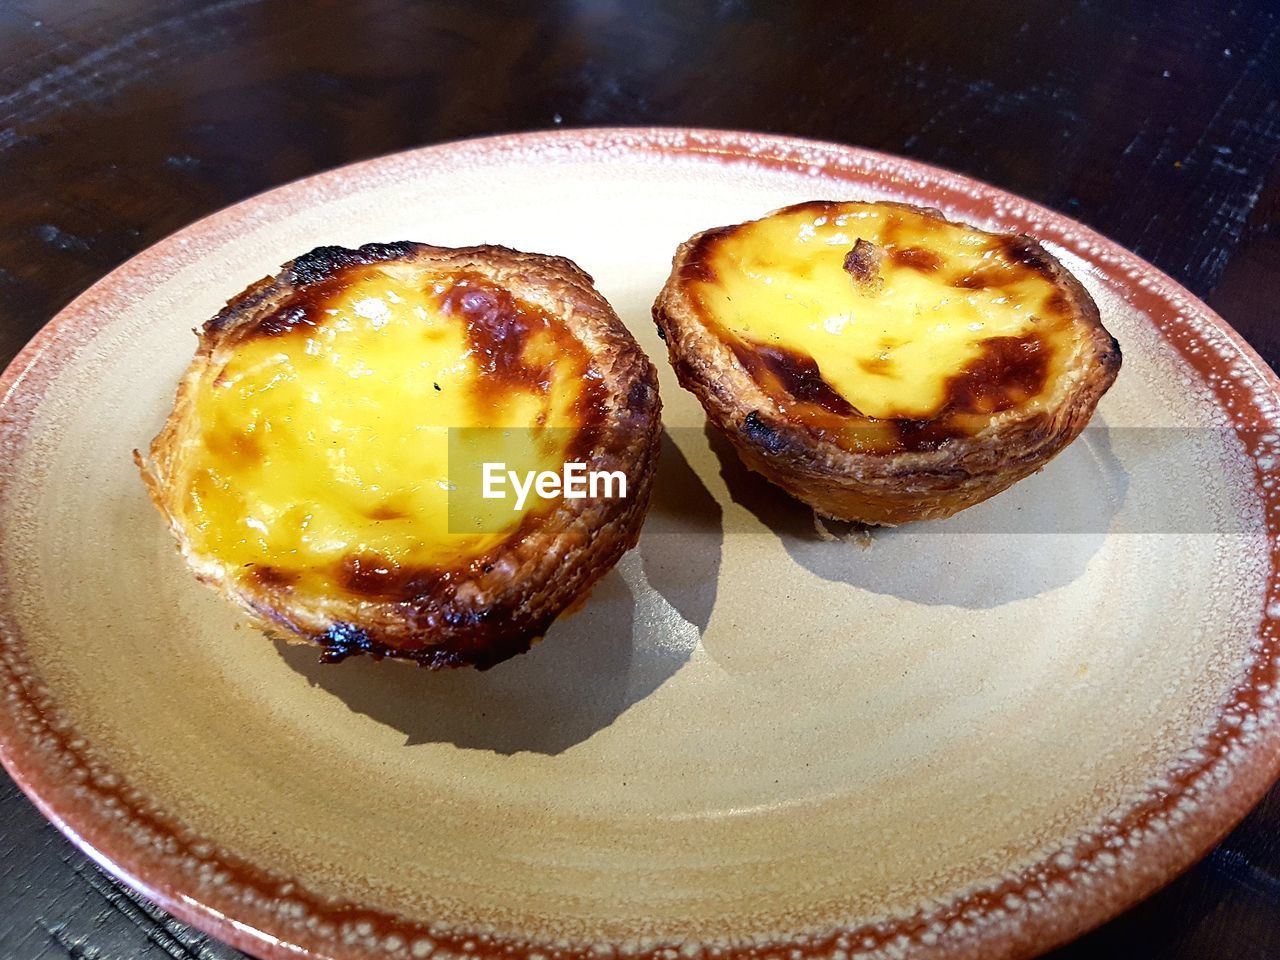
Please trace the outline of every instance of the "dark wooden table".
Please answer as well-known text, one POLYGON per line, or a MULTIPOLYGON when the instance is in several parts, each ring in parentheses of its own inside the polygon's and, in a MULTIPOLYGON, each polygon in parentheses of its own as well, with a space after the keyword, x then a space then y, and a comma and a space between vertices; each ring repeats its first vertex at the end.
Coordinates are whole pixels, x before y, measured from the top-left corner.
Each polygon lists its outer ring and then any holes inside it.
MULTIPOLYGON (((71 298, 123 260, 198 217, 280 183, 360 158, 449 139, 558 125, 671 124, 768 130, 858 144, 950 167, 1062 210, 1136 251, 1207 300, 1275 366, 1280 349, 1280 3, 1201 0, 1009 3, 1002 0, 933 3, 557 0, 537 4, 372 2, 294 3, 229 0, 205 4, 78 2, 13 2, 0 8, 0 358, 2 363, 71 298)), ((171 919, 97 870, 48 825, 5 777, 0 785, 0 956, 20 958, 226 958, 240 955, 171 919)), ((1280 790, 1275 792, 1201 864, 1143 904, 1053 957, 1245 960, 1280 957, 1280 790)))

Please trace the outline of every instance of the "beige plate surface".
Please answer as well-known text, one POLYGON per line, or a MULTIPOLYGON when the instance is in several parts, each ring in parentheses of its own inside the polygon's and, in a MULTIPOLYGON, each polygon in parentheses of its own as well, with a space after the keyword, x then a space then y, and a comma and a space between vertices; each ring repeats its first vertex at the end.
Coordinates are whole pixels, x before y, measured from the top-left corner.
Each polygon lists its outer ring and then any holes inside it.
POLYGON ((188 920, 264 955, 569 957, 631 955, 952 957, 1027 956, 1101 921, 1183 869, 1252 805, 1276 772, 1277 548, 1277 380, 1222 321, 1154 269, 1078 225, 1017 198, 938 170, 850 148, 755 135, 665 130, 546 133, 459 143, 376 160, 285 187, 200 222, 131 261, 66 308, 0 380, 0 736, 5 764, 46 813, 95 857, 188 920), (572 257, 587 269, 661 369, 667 429, 658 493, 640 545, 533 652, 490 671, 439 675, 372 661, 320 667, 313 651, 272 644, 187 574, 129 459, 158 430, 195 343, 190 331, 245 285, 316 245, 406 239, 449 245, 489 242, 572 257), (694 232, 809 198, 908 199, 987 227, 1025 230, 1045 240, 1088 285, 1125 353, 1125 367, 1088 432, 1040 474, 948 523, 877 533, 871 546, 819 540, 807 512, 743 470, 704 429, 700 407, 675 384, 648 313, 677 243, 694 232))

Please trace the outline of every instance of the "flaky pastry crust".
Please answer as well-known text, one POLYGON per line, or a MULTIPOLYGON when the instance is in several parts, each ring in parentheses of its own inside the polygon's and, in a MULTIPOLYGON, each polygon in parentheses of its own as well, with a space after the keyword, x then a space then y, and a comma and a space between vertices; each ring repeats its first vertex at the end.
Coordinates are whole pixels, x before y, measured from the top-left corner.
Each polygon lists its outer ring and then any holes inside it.
MULTIPOLYGON (((1034 412, 1017 407, 991 414, 983 429, 969 435, 950 438, 933 449, 868 452, 847 450, 786 413, 752 376, 727 343, 711 329, 690 297, 687 266, 702 241, 734 228, 719 227, 699 233, 677 248, 671 274, 653 305, 653 316, 680 384, 698 398, 712 423, 723 431, 745 464, 827 518, 890 526, 918 520, 943 519, 987 499, 1038 470, 1074 440, 1089 421, 1098 402, 1116 378, 1122 361, 1119 345, 1104 328, 1096 305, 1080 282, 1033 238, 1010 237, 1045 273, 1066 300, 1070 321, 1086 334, 1065 372, 1047 388, 1047 402, 1034 412)), ((886 204, 945 221, 940 210, 904 204, 886 204)), ((851 251, 855 263, 845 263, 856 282, 860 259, 851 251)))
POLYGON ((151 498, 167 519, 181 553, 198 578, 252 613, 272 632, 289 639, 319 642, 330 661, 361 653, 410 660, 431 668, 473 665, 483 669, 528 649, 562 611, 582 595, 636 543, 650 497, 660 441, 660 404, 654 367, 582 269, 566 258, 520 252, 495 245, 452 249, 402 241, 356 248, 320 247, 284 265, 276 276, 262 279, 234 298, 200 330, 197 354, 180 383, 172 413, 146 455, 134 454, 151 498), (430 590, 420 595, 392 599, 364 598, 341 593, 309 593, 292 586, 233 576, 217 558, 197 553, 183 527, 175 474, 183 443, 201 428, 194 414, 196 394, 223 368, 238 342, 298 290, 329 280, 346 267, 405 260, 452 273, 478 275, 560 320, 588 351, 604 392, 604 409, 586 461, 588 470, 622 470, 629 480, 626 498, 560 499, 551 512, 523 525, 494 552, 436 578, 430 590))

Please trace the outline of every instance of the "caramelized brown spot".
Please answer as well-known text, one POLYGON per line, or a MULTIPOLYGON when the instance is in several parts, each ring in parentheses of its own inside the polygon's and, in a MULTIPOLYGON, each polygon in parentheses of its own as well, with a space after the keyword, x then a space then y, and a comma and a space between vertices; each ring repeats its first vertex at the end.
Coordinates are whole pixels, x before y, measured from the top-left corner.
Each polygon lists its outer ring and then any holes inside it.
POLYGON ((316 322, 305 303, 294 303, 266 316, 257 325, 257 332, 263 335, 272 337, 291 332, 301 326, 315 327, 316 322))
MULTIPOLYGON (((605 402, 606 392, 602 377, 592 372, 592 359, 586 347, 559 319, 475 274, 457 277, 437 299, 441 312, 461 318, 465 326, 468 343, 481 374, 472 386, 481 418, 490 415, 494 401, 510 390, 521 390, 547 396, 557 376, 579 378, 580 386, 572 408, 575 433, 566 454, 571 458, 592 450, 600 434, 604 417, 609 414, 605 402), (555 360, 546 363, 530 361, 526 355, 528 345, 535 336, 553 340, 555 360)), ((534 426, 545 424, 545 410, 534 426)))
POLYGON ((989 289, 1007 286, 1015 282, 1017 278, 1012 271, 1002 267, 986 267, 965 274, 951 281, 951 286, 964 289, 989 289))
POLYGON ((870 359, 859 359, 856 361, 859 367, 865 372, 872 375, 889 377, 894 375, 894 363, 890 358, 882 356, 870 359))
POLYGON ((946 408, 949 412, 994 413, 1014 407, 1040 392, 1046 381, 1050 354, 1040 336, 1033 335, 990 337, 980 343, 981 354, 968 363, 962 371, 948 380, 946 390, 946 408))
POLYGON ((797 400, 814 404, 838 416, 850 416, 857 413, 850 403, 825 381, 816 362, 810 356, 776 345, 735 343, 734 352, 758 383, 770 376, 788 394, 797 400))
POLYGON ((685 282, 714 283, 716 279, 715 273, 709 262, 695 253, 681 266, 681 277, 685 282))
POLYGON ((784 207, 776 211, 772 216, 789 216, 799 214, 808 214, 814 219, 823 216, 832 215, 845 205, 840 202, 825 200, 813 200, 801 202, 784 207))
POLYGON ((964 431, 959 429, 947 420, 936 420, 903 418, 890 421, 896 434, 897 444, 900 449, 911 451, 923 451, 937 449, 948 440, 965 435, 964 431))
POLYGON ((862 238, 858 238, 853 247, 844 258, 843 268, 861 287, 874 288, 881 279, 879 271, 884 252, 878 246, 862 238))
POLYGON ((339 572, 340 582, 345 589, 353 593, 372 598, 384 598, 394 596, 403 583, 399 565, 393 561, 373 554, 353 554, 343 558, 339 572))
POLYGON ((883 418, 893 427, 899 450, 918 451, 936 449, 950 439, 968 434, 956 416, 995 413, 1015 407, 1041 391, 1047 378, 1050 352, 1038 335, 990 337, 979 344, 982 353, 947 381, 943 405, 934 416, 927 418, 904 416, 883 418))
POLYGON ((705 232, 693 241, 682 263, 680 274, 682 280, 686 283, 714 283, 717 277, 710 261, 715 247, 720 239, 735 231, 736 227, 729 226, 712 229, 705 232))
POLYGON ((255 435, 236 430, 215 429, 207 432, 204 442, 209 452, 220 459, 243 465, 264 460, 265 452, 261 443, 255 435))
POLYGON ((350 274, 344 271, 314 283, 298 288, 276 309, 260 318, 243 335, 246 339, 255 336, 278 337, 301 330, 313 329, 323 321, 325 311, 333 300, 340 295, 350 282, 350 274))
POLYGON ((889 255, 891 260, 897 265, 923 272, 931 272, 939 269, 943 263, 942 257, 936 252, 920 247, 905 247, 892 250, 889 255))
POLYGON ((510 292, 473 277, 464 277, 449 286, 439 298, 439 307, 443 313, 460 317, 465 324, 468 341, 483 375, 481 383, 517 386, 543 393, 550 387, 550 371, 540 365, 527 364, 523 357, 528 341, 535 332, 549 327, 548 317, 541 311, 516 299, 510 292))
POLYGON ((300 576, 297 572, 283 570, 269 565, 253 564, 249 569, 250 576, 266 589, 279 589, 288 587, 296 583, 300 576))
POLYGON ((452 595, 451 584, 457 581, 486 576, 494 571, 496 558, 513 543, 525 538, 544 518, 531 513, 525 515, 510 536, 487 552, 456 567, 404 567, 389 558, 371 552, 353 553, 345 556, 336 570, 336 579, 345 590, 366 599, 388 600, 415 605, 450 602, 452 595))
POLYGON ((1008 262, 1022 265, 1052 280, 1053 272, 1048 255, 1036 241, 1023 235, 1011 235, 998 238, 998 246, 1004 257, 1008 262))
POLYGON ((1043 308, 1048 312, 1060 315, 1066 315, 1070 313, 1071 309, 1071 305, 1070 300, 1062 290, 1056 290, 1047 299, 1043 308))
POLYGON ((401 519, 408 517, 410 513, 389 503, 383 503, 365 512, 366 516, 371 519, 377 521, 383 521, 401 519))
POLYGON ((897 239, 901 234, 905 225, 901 212, 896 209, 893 209, 884 216, 881 224, 879 234, 882 245, 890 249, 896 246, 897 239))

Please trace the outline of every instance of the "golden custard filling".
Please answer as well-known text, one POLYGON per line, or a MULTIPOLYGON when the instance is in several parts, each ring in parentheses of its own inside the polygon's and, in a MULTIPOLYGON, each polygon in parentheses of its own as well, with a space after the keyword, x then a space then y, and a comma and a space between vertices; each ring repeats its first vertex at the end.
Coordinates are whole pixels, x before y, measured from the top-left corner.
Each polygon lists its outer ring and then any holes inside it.
POLYGON ((758 385, 782 410, 848 449, 875 451, 933 447, 951 437, 976 433, 999 411, 1039 407, 1052 399, 1055 384, 1082 348, 1084 334, 1072 320, 1072 305, 1040 251, 1018 237, 995 235, 895 204, 814 202, 785 209, 763 219, 703 234, 688 258, 681 276, 690 300, 708 328, 728 345, 758 385))
POLYGON ((586 347, 557 319, 475 274, 440 275, 416 264, 384 263, 343 268, 335 277, 302 290, 215 350, 212 370, 198 382, 193 400, 194 428, 184 441, 175 474, 182 492, 179 518, 194 552, 217 559, 233 576, 302 589, 395 598, 448 571, 482 559, 555 502, 531 497, 519 511, 499 500, 487 509, 502 512, 479 530, 459 529, 450 517, 481 515, 480 489, 450 477, 450 428, 502 428, 479 431, 494 456, 509 442, 516 459, 534 457, 533 469, 559 470, 586 436, 593 411, 599 407, 598 384, 586 347))

